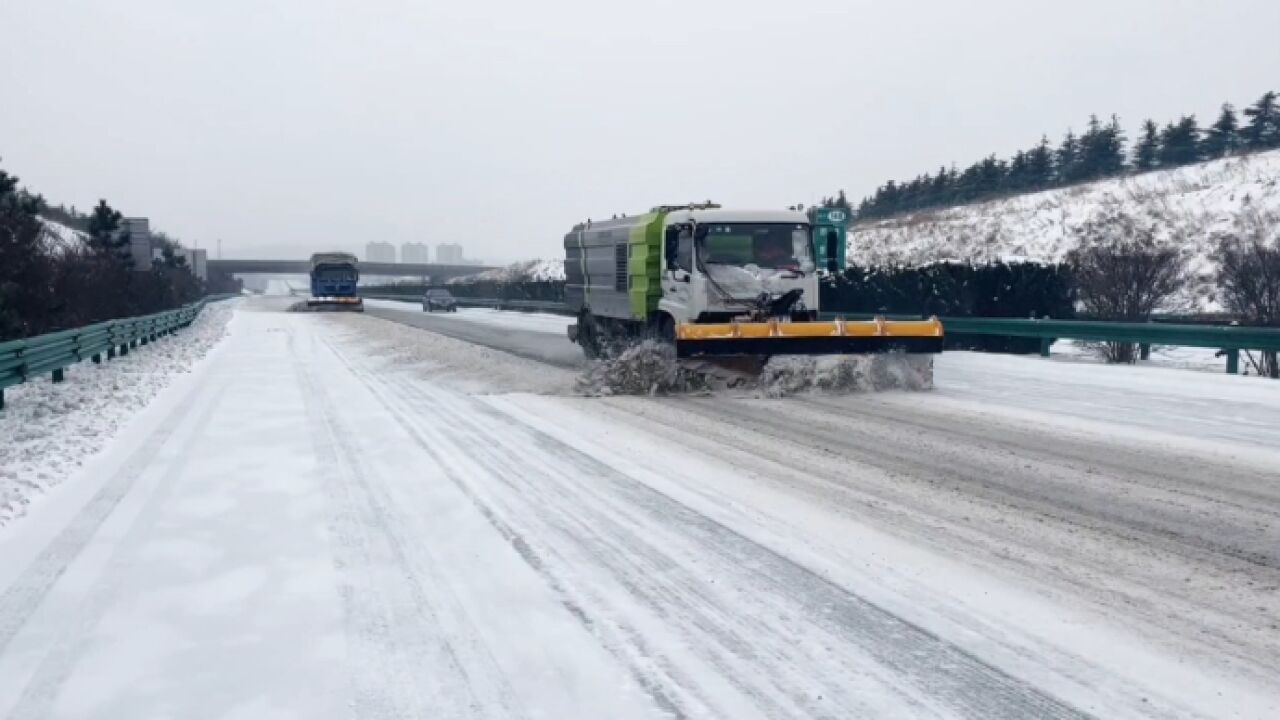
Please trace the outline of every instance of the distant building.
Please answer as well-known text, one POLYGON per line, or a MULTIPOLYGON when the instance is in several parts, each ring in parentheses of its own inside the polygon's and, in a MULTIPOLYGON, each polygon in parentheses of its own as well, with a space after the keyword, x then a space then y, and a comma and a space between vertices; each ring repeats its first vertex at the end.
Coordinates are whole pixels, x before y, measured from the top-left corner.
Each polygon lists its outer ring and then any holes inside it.
POLYGON ((465 264, 463 249, 460 244, 452 243, 443 243, 437 246, 437 262, 441 264, 453 264, 458 265, 465 264))
POLYGON ((365 260, 369 262, 373 262, 396 263, 396 250, 395 246, 388 242, 378 241, 367 243, 365 260))
POLYGON ((185 260, 187 266, 195 276, 202 281, 208 281, 207 262, 207 250, 203 249, 196 249, 180 248, 176 254, 185 260))
POLYGON ((123 235, 127 237, 134 270, 141 271, 150 270, 153 256, 151 235, 148 218, 125 218, 121 221, 120 230, 123 235))
POLYGON ((401 244, 401 262, 408 263, 418 263, 425 264, 430 262, 429 257, 429 249, 426 244, 418 242, 409 242, 401 244))

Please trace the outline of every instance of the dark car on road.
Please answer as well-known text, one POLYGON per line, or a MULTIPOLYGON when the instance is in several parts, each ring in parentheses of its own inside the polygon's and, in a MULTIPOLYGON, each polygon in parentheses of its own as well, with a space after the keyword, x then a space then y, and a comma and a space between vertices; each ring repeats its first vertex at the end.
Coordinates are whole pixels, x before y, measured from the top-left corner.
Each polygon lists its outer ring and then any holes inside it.
POLYGON ((436 288, 427 290, 424 295, 422 301, 422 305, 423 311, 430 312, 438 310, 446 312, 456 312, 457 306, 455 298, 450 294, 448 290, 436 288))

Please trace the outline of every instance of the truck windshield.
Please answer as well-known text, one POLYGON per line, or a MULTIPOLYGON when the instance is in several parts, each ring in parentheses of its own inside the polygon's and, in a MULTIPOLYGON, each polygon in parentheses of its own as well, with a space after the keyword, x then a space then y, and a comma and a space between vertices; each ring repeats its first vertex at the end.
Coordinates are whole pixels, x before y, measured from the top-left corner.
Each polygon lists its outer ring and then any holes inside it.
POLYGON ((337 282, 352 282, 356 280, 355 272, 348 268, 321 268, 315 272, 316 276, 328 281, 337 282))
POLYGON ((751 265, 768 268, 812 270, 813 264, 809 243, 809 227, 804 224, 776 223, 712 223, 704 226, 706 233, 700 248, 701 256, 704 263, 742 266, 751 265))

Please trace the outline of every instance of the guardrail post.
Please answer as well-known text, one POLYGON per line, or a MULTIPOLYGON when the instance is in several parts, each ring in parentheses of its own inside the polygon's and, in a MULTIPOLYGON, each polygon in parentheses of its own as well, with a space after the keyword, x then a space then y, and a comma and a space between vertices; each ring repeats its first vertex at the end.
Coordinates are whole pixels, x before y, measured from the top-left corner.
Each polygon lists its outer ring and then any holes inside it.
POLYGON ((1051 346, 1055 339, 1046 337, 1041 339, 1040 346, 1040 355, 1043 357, 1051 357, 1051 346))
POLYGON ((1227 360, 1226 367, 1226 372, 1229 374, 1238 374, 1239 368, 1239 349, 1226 349, 1226 356, 1227 360))
POLYGON ((0 410, 3 410, 5 405, 4 392, 3 388, 0 388, 0 410))
POLYGON ((92 355, 91 359, 94 364, 101 364, 102 358, 101 353, 96 353, 92 355))
POLYGON ((108 360, 116 357, 116 345, 112 345, 108 347, 106 356, 108 360))
POLYGON ((130 346, 129 340, 125 342, 125 343, 121 345, 119 355, 124 356, 128 355, 130 346))
POLYGON ((1151 345, 1148 343, 1140 343, 1139 346, 1139 355, 1141 360, 1150 360, 1150 353, 1151 345))
POLYGON ((64 368, 59 368, 52 371, 52 383, 60 383, 64 381, 64 368))

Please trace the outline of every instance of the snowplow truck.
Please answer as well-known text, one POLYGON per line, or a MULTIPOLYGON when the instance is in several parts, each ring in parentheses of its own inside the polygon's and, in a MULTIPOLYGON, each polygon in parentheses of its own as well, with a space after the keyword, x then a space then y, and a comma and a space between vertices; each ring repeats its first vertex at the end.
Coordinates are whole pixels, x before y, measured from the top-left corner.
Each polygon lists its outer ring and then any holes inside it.
POLYGON ((936 318, 914 321, 820 319, 819 275, 836 272, 843 229, 812 224, 803 211, 731 210, 709 205, 658 206, 645 215, 578 224, 564 237, 566 282, 564 299, 578 320, 567 329, 571 340, 581 346, 588 357, 599 357, 641 338, 653 337, 675 344, 677 358, 794 355, 834 355, 893 352, 941 353, 944 328, 936 318), (815 256, 827 258, 826 268, 817 267, 815 256))
POLYGON ((308 309, 319 311, 330 310, 363 312, 363 303, 357 292, 359 275, 356 256, 348 253, 336 252, 314 253, 311 258, 310 285, 310 296, 307 301, 308 309))

